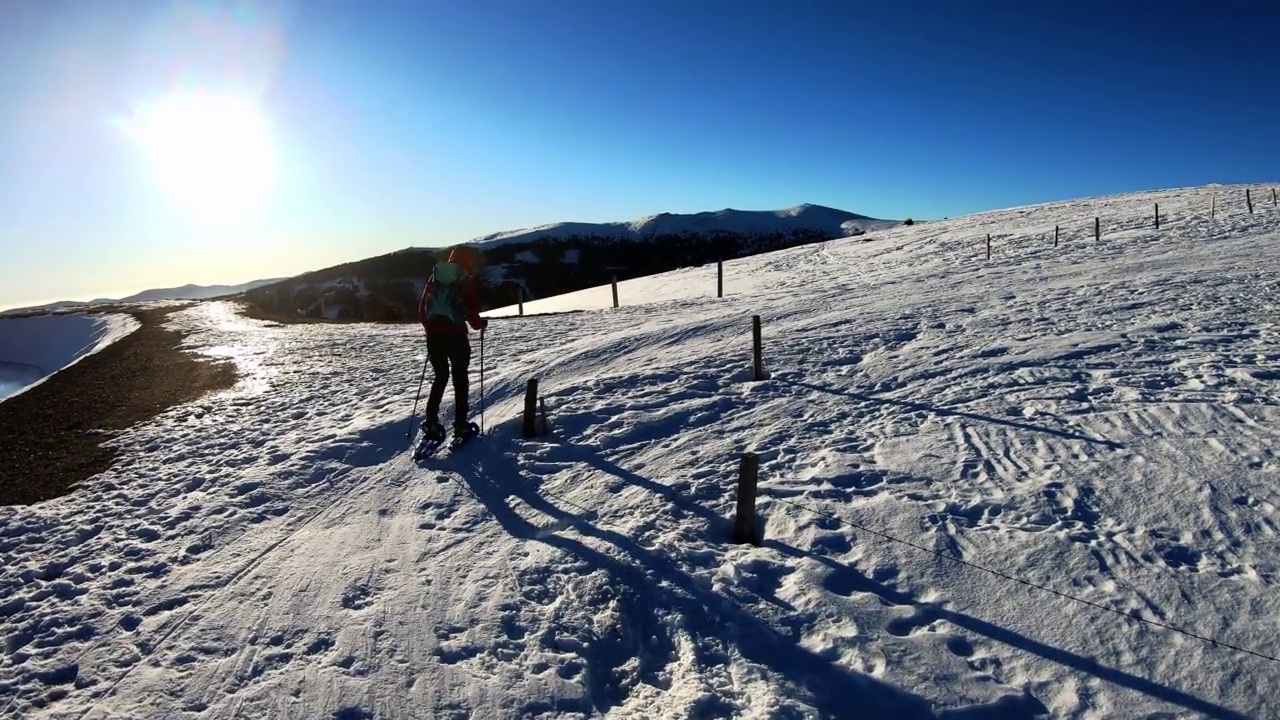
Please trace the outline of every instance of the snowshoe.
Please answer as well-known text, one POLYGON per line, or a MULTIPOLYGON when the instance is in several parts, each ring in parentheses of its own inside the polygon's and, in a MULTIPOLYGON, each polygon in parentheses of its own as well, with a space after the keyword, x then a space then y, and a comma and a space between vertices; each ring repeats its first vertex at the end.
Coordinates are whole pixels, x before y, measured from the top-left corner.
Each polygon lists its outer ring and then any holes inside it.
POLYGON ((431 423, 424 421, 421 426, 422 432, 422 437, 415 449, 414 454, 414 459, 421 459, 431 454, 445 443, 446 437, 445 429, 439 422, 431 423))
POLYGON ((480 435, 480 431, 478 425, 473 422, 463 425, 459 425, 455 427, 453 438, 450 442, 451 449, 459 446, 480 435))
POLYGON ((424 440, 434 442, 444 441, 446 435, 446 431, 443 425, 438 422, 434 422, 422 421, 421 428, 424 434, 424 440))

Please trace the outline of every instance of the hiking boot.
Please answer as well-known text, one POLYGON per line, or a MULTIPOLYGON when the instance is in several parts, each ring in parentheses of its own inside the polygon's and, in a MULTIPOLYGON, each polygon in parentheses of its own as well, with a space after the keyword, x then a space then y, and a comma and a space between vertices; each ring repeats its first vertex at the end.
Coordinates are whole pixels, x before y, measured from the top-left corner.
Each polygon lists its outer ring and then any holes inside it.
POLYGON ((446 431, 443 425, 437 421, 423 421, 422 428, 425 438, 430 441, 439 441, 445 439, 446 431))

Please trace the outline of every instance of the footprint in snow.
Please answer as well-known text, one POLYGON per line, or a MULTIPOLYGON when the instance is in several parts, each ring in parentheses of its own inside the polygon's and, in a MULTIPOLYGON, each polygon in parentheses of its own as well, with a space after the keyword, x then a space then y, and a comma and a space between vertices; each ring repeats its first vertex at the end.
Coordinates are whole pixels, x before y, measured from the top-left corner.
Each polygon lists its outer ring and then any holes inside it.
POLYGON ((366 583, 354 583, 345 591, 341 602, 343 608, 350 610, 360 610, 368 607, 373 604, 373 597, 376 591, 366 583))
POLYGON ((1050 482, 1041 493, 1049 504, 1052 515, 1063 525, 1079 525, 1092 530, 1103 515, 1095 508, 1098 503, 1096 492, 1087 484, 1075 488, 1067 487, 1063 482, 1050 482))
POLYGON ((958 657, 967 658, 971 657, 974 653, 974 649, 971 643, 965 638, 961 636, 952 636, 946 641, 946 645, 949 651, 958 657))
POLYGON ((933 632, 931 626, 939 619, 937 610, 926 605, 918 606, 913 614, 909 616, 892 620, 887 624, 886 629, 890 634, 899 637, 906 637, 924 632, 933 632))
POLYGON ((327 635, 323 635, 316 638, 309 643, 305 649, 305 654, 310 655, 316 655, 327 651, 333 648, 335 644, 333 638, 327 635))
POLYGON ((852 550, 853 544, 849 537, 841 531, 826 531, 821 533, 810 542, 810 552, 821 555, 841 555, 852 550))
POLYGON ((1202 569, 1201 564, 1204 555, 1200 550, 1175 543, 1158 551, 1160 555, 1166 565, 1173 569, 1187 568, 1194 572, 1198 572, 1202 569))
POLYGON ((179 595, 161 601, 151 606, 144 611, 143 615, 149 617, 165 612, 169 612, 188 603, 190 599, 185 596, 179 595))
POLYGON ((443 642, 431 652, 446 664, 456 664, 473 658, 481 654, 482 648, 477 645, 458 639, 465 633, 466 628, 459 626, 450 626, 437 629, 436 636, 443 642))
POLYGON ((936 527, 944 525, 948 520, 960 527, 979 527, 995 525, 993 521, 1005 512, 1004 504, 981 501, 968 505, 949 501, 943 510, 926 515, 925 520, 936 527))
POLYGON ((1003 663, 998 657, 989 655, 983 656, 972 656, 966 658, 966 663, 970 669, 977 673, 987 676, 998 682, 1004 683, 1003 663))
POLYGON ((992 476, 996 474, 996 470, 994 465, 989 459, 983 458, 970 458, 962 461, 959 470, 959 478, 966 481, 972 481, 984 483, 989 481, 992 476))

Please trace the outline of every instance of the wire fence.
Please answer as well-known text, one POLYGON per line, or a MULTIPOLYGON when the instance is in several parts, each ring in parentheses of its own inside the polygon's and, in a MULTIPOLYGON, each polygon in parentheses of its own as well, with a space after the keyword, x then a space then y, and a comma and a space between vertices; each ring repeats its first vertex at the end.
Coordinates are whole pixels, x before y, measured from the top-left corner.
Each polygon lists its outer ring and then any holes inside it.
MULTIPOLYGON (((949 554, 932 549, 923 545, 771 493, 766 486, 760 496, 765 498, 822 517, 875 536, 998 578, 1064 599, 1069 602, 1121 617, 1127 620, 1172 632, 1225 649, 1280 664, 1280 657, 1244 647, 1181 627, 1142 616, 1137 610, 1127 612, 949 554)), ((1158 230, 1171 224, 1174 216, 1162 213, 1158 202, 1153 201, 1151 214, 1147 220, 1133 219, 1126 221, 1118 229, 1113 222, 1107 227, 1121 231, 1129 231, 1146 227, 1158 230)), ((753 319, 754 349, 752 380, 761 380, 768 376, 761 370, 759 319, 756 315, 753 319)), ((739 480, 738 495, 740 499, 746 494, 749 498, 750 512, 754 515, 756 480, 753 462, 748 489, 742 476, 739 480)), ((1209 200, 1208 216, 1212 220, 1222 215, 1225 203, 1219 201, 1220 193, 1214 191, 1209 200)), ((1259 199, 1254 197, 1252 187, 1243 190, 1244 206, 1251 215, 1258 211, 1259 199)), ((1105 237, 1102 215, 1094 216, 1091 230, 1096 241, 1105 237)), ((723 261, 716 268, 716 295, 721 298, 724 294, 724 280, 723 261)), ((579 504, 549 491, 544 491, 547 495, 584 511, 591 512, 579 504)), ((620 307, 616 279, 611 288, 612 307, 620 307)), ((1271 208, 1280 207, 1280 198, 1275 188, 1270 188, 1271 208)), ((1063 239, 1062 224, 1054 227, 1053 239, 1055 246, 1063 239)), ((985 234, 986 256, 990 260, 992 252, 992 234, 985 234)), ((664 497, 671 502, 679 501, 673 490, 664 497)), ((735 542, 747 541, 735 536, 735 542)), ((739 513, 744 509, 740 501, 739 513)))
MULTIPOLYGON (((1072 211, 1085 219, 1057 223, 1039 232, 1010 232, 1008 227, 1033 210, 1043 213, 1052 211, 1041 208, 1017 209, 997 212, 995 216, 1007 219, 989 232, 981 227, 961 233, 942 232, 953 239, 974 243, 980 256, 985 251, 985 260, 994 260, 1001 244, 1016 241, 1021 248, 1028 242, 1052 242, 1054 248, 1083 238, 1100 242, 1116 234, 1148 229, 1157 231, 1171 229, 1189 220, 1215 220, 1244 213, 1253 214, 1280 207, 1280 193, 1274 187, 1250 186, 1206 190, 1200 211, 1178 198, 1152 197, 1146 214, 1133 205, 1125 206, 1126 214, 1117 214, 1114 207, 1103 202, 1076 204, 1072 211)), ((492 309, 485 314, 506 319, 523 318, 542 318, 569 313, 605 310, 629 305, 627 293, 619 290, 620 282, 615 275, 609 284, 536 299, 521 293, 517 304, 492 309)), ((658 282, 656 294, 650 286, 642 296, 645 302, 652 302, 655 296, 667 300, 692 300, 712 296, 721 298, 735 294, 725 267, 747 257, 734 257, 682 270, 702 270, 703 276, 696 278, 665 273, 641 278, 648 283, 658 282)), ((928 232, 936 223, 954 219, 948 218, 940 221, 918 222, 873 230, 852 238, 860 242, 872 240, 884 232, 910 228, 915 232, 928 232)), ((830 243, 844 238, 835 239, 798 247, 813 247, 825 255, 830 243)))
MULTIPOLYGON (((1141 616, 1136 611, 1126 612, 1036 583, 1029 580, 948 554, 867 526, 863 524, 770 493, 766 490, 763 495, 771 500, 836 522, 875 536, 998 578, 1055 596, 1077 604, 1118 616, 1130 621, 1166 630, 1225 649, 1280 664, 1280 658, 1166 623, 1141 616)), ((540 489, 541 494, 579 510, 590 517, 596 515, 594 511, 566 497, 545 489, 540 489)), ((660 496, 674 505, 683 501, 668 485, 669 492, 660 496)))

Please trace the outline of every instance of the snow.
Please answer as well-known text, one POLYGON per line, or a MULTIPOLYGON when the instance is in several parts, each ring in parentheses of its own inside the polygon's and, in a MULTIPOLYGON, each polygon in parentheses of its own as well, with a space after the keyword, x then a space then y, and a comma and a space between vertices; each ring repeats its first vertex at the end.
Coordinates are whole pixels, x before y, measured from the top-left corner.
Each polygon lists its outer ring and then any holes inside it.
MULTIPOLYGON (((1223 187, 1211 221, 1205 187, 1133 194, 980 214, 737 260, 725 266, 726 298, 715 298, 714 266, 619 283, 622 308, 599 310, 591 290, 525 305, 581 312, 493 321, 483 347, 486 438, 446 458, 414 464, 405 439, 423 365, 421 330, 412 325, 280 325, 243 319, 226 303, 205 303, 172 316, 192 350, 235 359, 244 377, 236 387, 168 412, 113 439, 121 460, 69 497, 31 507, 0 508, 0 713, 31 717, 484 717, 1231 718, 1280 716, 1280 662, 1190 637, 1167 626, 1280 658, 1280 462, 1276 452, 1280 381, 1280 212, 1268 204, 1247 215, 1241 187, 1223 187), (730 543, 737 469, 743 451, 759 454, 761 546, 730 543), (523 388, 538 377, 554 433, 534 440, 519 437, 523 388), (761 315, 767 381, 750 382, 750 316, 761 315), (1161 230, 1149 228, 1152 202, 1161 203, 1161 230), (1102 242, 1092 240, 1094 215, 1104 218, 1102 242)), ((472 386, 479 396, 480 347, 475 347, 472 386)))
POLYGON ((696 213, 661 213, 627 221, 598 223, 580 222, 562 222, 493 233, 473 239, 468 244, 488 248, 505 244, 534 242, 548 238, 578 236, 634 241, 665 234, 695 234, 721 232, 736 233, 751 236, 804 230, 819 231, 831 236, 850 236, 870 231, 901 226, 901 221, 877 219, 809 203, 782 210, 766 211, 728 209, 696 213))
POLYGON ((49 376, 101 350, 137 329, 140 323, 132 317, 124 314, 54 314, 29 317, 0 318, 0 401, 33 387, 49 376))

